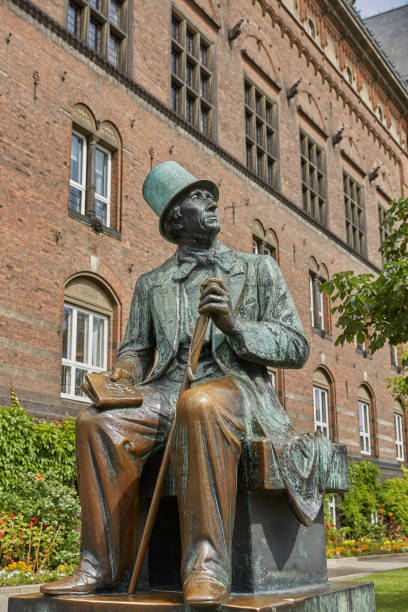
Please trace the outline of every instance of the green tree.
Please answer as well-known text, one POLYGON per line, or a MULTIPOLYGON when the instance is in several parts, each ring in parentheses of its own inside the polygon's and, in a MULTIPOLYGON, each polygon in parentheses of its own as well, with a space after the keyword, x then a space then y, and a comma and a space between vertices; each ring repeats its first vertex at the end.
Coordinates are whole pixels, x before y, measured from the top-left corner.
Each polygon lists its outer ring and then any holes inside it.
MULTIPOLYGON (((394 347, 408 342, 408 200, 402 198, 392 202, 384 218, 384 227, 388 234, 381 247, 385 263, 382 272, 376 277, 372 274, 356 274, 352 271, 346 271, 334 274, 330 280, 320 286, 321 291, 326 291, 335 305, 330 312, 338 314, 337 327, 342 330, 335 342, 343 346, 345 342, 353 342, 356 336, 359 343, 369 342, 371 352, 374 353, 385 345, 387 341, 394 347)), ((408 384, 405 376, 397 376, 387 382, 392 394, 400 399, 405 407, 408 405, 408 384)), ((402 365, 408 366, 408 356, 405 352, 402 365)))

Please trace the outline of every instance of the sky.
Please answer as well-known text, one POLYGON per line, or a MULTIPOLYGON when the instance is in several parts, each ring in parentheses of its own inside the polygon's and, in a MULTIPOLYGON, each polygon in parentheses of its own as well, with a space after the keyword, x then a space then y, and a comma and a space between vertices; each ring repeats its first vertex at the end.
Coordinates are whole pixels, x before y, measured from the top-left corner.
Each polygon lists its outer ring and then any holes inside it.
POLYGON ((355 8, 361 11, 361 15, 363 18, 367 17, 399 7, 408 4, 407 0, 356 0, 355 4, 355 8))

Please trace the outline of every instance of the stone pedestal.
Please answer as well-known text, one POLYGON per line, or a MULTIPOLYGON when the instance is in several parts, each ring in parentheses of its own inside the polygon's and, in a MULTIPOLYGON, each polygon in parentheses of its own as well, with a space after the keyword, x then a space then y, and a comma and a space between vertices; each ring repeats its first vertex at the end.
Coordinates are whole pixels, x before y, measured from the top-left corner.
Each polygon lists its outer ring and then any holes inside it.
POLYGON ((337 583, 333 585, 328 585, 324 588, 305 593, 296 593, 281 595, 232 596, 229 602, 216 607, 202 608, 194 608, 184 605, 180 593, 174 592, 154 592, 146 594, 111 596, 65 597, 52 598, 39 594, 30 594, 13 597, 9 601, 8 612, 125 612, 129 611, 140 612, 188 612, 208 610, 208 612, 253 612, 311 612, 375 612, 374 588, 372 583, 361 584, 351 583, 337 583))
MULTIPOLYGON (((237 497, 236 513, 232 555, 232 591, 251 594, 264 593, 289 592, 299 588, 318 588, 327 585, 327 572, 323 510, 311 527, 306 528, 296 519, 289 507, 285 494, 281 492, 251 491, 240 491, 237 497)), ((175 497, 166 497, 162 500, 149 548, 149 552, 139 583, 140 590, 162 589, 180 590, 180 562, 181 556, 177 501, 175 497)))

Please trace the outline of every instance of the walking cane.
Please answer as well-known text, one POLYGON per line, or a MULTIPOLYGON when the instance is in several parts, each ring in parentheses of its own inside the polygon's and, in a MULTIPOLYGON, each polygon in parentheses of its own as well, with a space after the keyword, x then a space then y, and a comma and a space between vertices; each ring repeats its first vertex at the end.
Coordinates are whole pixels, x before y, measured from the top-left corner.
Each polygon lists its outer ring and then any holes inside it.
MULTIPOLYGON (((138 551, 129 587, 128 593, 133 594, 136 588, 151 535, 157 513, 162 491, 167 474, 170 461, 170 453, 175 429, 176 419, 174 417, 169 433, 162 459, 149 509, 147 514, 146 521, 142 534, 138 551)), ((180 390, 179 397, 190 387, 193 380, 196 367, 198 362, 209 320, 209 315, 200 315, 197 319, 189 351, 187 365, 180 390)))

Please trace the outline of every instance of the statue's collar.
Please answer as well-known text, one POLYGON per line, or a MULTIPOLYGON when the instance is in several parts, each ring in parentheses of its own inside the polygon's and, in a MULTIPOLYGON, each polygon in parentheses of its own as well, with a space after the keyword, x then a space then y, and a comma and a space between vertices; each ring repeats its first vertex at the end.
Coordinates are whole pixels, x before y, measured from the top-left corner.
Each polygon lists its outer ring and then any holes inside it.
POLYGON ((175 255, 177 268, 173 275, 173 279, 177 281, 185 279, 195 267, 199 266, 204 269, 215 265, 228 274, 237 261, 237 255, 220 242, 216 241, 214 248, 207 251, 202 251, 195 253, 182 252, 179 248, 175 255))

